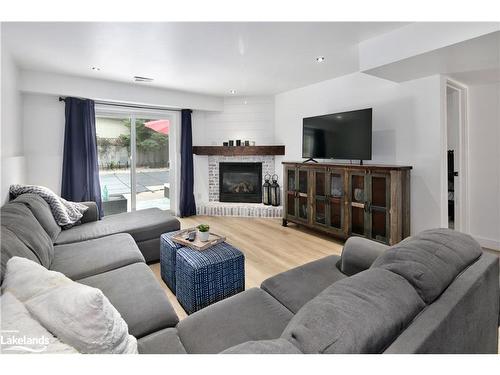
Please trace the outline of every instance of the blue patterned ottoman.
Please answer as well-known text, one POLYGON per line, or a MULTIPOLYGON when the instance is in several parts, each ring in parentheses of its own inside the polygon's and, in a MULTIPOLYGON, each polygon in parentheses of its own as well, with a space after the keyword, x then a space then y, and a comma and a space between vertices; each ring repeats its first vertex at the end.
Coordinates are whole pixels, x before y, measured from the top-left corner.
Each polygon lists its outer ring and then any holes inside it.
POLYGON ((178 244, 171 240, 171 237, 175 235, 181 231, 173 231, 161 235, 160 244, 160 270, 161 276, 163 280, 174 294, 176 293, 176 276, 175 272, 176 264, 176 255, 178 249, 182 248, 182 245, 178 244))
POLYGON ((244 256, 242 252, 225 242, 223 242, 203 251, 194 250, 187 247, 182 247, 177 249, 176 261, 176 293, 177 299, 186 312, 190 314, 218 301, 225 299, 244 290, 245 286, 244 263, 244 256))

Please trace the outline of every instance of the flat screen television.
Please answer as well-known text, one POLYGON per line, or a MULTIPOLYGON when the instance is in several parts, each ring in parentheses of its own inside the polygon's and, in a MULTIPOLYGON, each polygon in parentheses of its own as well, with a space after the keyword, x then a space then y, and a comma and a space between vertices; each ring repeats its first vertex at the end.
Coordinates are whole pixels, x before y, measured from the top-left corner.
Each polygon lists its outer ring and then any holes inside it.
POLYGON ((359 160, 371 160, 372 156, 372 108, 365 109, 304 118, 303 121, 303 145, 302 154, 303 158, 312 159, 336 159, 359 160))

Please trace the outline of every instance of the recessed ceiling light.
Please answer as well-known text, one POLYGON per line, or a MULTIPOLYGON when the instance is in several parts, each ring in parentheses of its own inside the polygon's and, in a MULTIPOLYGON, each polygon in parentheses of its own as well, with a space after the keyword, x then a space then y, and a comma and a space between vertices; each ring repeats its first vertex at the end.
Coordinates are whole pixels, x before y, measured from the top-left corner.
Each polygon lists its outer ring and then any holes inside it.
POLYGON ((236 90, 235 89, 231 89, 233 90, 230 90, 230 92, 232 95, 236 94, 236 90))
POLYGON ((137 82, 152 82, 153 80, 153 78, 144 77, 140 76, 135 76, 133 77, 136 83, 137 82))
POLYGON ((90 68, 94 71, 100 71, 101 69, 99 67, 93 66, 90 68))
POLYGON ((325 57, 324 56, 320 56, 316 58, 316 62, 321 63, 325 61, 325 57))

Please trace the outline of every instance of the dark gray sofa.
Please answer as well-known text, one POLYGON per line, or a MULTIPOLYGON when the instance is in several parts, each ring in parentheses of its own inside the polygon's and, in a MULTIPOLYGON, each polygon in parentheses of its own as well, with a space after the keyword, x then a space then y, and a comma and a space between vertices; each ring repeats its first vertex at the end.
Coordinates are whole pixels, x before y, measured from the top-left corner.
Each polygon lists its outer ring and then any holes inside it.
POLYGON ((253 288, 203 309, 187 317, 174 328, 169 328, 138 339, 140 353, 223 353, 227 354, 284 353, 294 354, 305 353, 497 353, 499 304, 499 258, 491 254, 483 253, 478 243, 469 236, 445 228, 423 232, 390 248, 361 238, 350 238, 346 243, 341 257, 330 256, 285 272, 264 281, 260 288, 253 288))
MULTIPOLYGON (((196 353, 497 353, 499 304, 499 258, 483 252, 477 242, 467 235, 445 229, 425 231, 390 248, 375 242, 352 236, 346 243, 341 256, 329 256, 266 279, 259 288, 250 289, 196 312, 180 322, 167 298, 145 261, 135 242, 151 242, 153 233, 178 229, 172 218, 164 226, 141 232, 142 221, 136 228, 131 228, 132 219, 126 218, 102 223, 107 229, 98 228, 96 209, 92 207, 82 221, 81 228, 57 242, 63 232, 55 223, 48 207, 43 199, 26 194, 3 206, 1 210, 1 278, 8 259, 13 256, 23 256, 80 282, 101 289, 128 324, 130 333, 138 338, 139 352, 167 354, 196 353), (118 222, 125 223, 121 231, 118 222)), ((134 220, 146 219, 144 214, 134 220)))
POLYGON ((159 238, 161 233, 179 229, 179 221, 164 211, 153 209, 115 215, 98 221, 95 203, 87 203, 89 207, 82 220, 82 224, 63 231, 56 223, 46 202, 37 195, 25 194, 4 205, 1 209, 1 270, 0 277, 2 281, 6 264, 12 256, 21 256, 32 260, 48 268, 62 273, 73 280, 101 289, 122 316, 127 323, 131 334, 139 338, 169 327, 175 327, 178 322, 178 318, 161 287, 146 262, 159 259, 159 238))

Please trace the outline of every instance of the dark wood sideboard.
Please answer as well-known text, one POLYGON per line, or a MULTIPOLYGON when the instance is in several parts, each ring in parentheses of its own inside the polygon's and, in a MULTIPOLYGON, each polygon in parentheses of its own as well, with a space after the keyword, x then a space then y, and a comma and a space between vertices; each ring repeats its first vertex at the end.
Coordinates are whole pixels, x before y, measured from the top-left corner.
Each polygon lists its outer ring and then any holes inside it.
POLYGON ((365 165, 321 163, 283 162, 283 198, 284 204, 283 225, 286 226, 290 222, 306 226, 343 239, 353 235, 361 236, 391 245, 398 243, 410 235, 410 176, 411 166, 381 165, 365 165))

